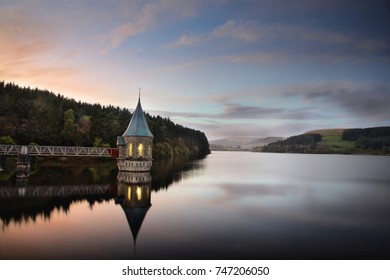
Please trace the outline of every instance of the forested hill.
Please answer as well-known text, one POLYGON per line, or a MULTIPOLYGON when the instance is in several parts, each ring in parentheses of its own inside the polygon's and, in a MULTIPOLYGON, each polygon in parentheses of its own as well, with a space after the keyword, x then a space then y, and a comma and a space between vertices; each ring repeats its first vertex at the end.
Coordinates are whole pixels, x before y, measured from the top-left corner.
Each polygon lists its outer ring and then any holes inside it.
POLYGON ((285 140, 274 142, 262 147, 255 148, 254 151, 259 152, 293 153, 304 153, 327 154, 362 154, 385 155, 390 155, 390 127, 370 127, 372 128, 342 129, 327 129, 311 131, 307 132, 304 134, 290 137, 285 140))
MULTIPOLYGON (((17 144, 60 145, 91 146, 107 146, 116 147, 116 137, 123 134, 132 116, 129 110, 117 107, 86 103, 67 98, 59 94, 55 94, 46 90, 23 88, 11 83, 0 82, 0 137, 4 142, 13 141, 17 144)), ((158 116, 152 116, 146 113, 146 117, 150 128, 154 136, 154 157, 191 156, 200 157, 210 153, 208 140, 203 132, 185 127, 174 123, 169 119, 158 116)))

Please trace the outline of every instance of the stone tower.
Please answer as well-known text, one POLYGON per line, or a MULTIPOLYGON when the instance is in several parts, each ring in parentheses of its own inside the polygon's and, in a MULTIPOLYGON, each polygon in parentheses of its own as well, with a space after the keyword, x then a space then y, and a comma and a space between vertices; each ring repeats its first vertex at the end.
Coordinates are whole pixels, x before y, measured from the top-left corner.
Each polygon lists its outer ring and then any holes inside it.
POLYGON ((143 111, 141 106, 140 97, 138 103, 128 126, 123 135, 117 137, 117 144, 119 151, 119 156, 117 160, 117 163, 119 171, 142 172, 149 171, 152 165, 152 161, 153 139, 154 137, 149 128, 143 111))

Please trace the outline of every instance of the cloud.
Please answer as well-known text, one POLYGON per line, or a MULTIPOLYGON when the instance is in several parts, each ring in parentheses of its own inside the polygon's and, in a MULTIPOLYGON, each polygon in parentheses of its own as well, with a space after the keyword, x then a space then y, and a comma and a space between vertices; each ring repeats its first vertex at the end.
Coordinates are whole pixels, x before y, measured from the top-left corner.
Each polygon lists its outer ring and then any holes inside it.
POLYGON ((188 47, 209 44, 224 44, 219 59, 233 63, 269 63, 294 61, 351 62, 358 62, 387 57, 389 48, 385 40, 378 38, 372 38, 367 35, 359 34, 350 30, 338 30, 327 28, 293 24, 274 23, 272 24, 261 24, 255 21, 243 21, 227 20, 226 22, 216 27, 207 33, 193 35, 189 34, 182 34, 177 40, 167 46, 171 48, 188 47), (240 42, 239 48, 237 46, 236 41, 240 42), (226 42, 226 39, 231 41, 226 42))
POLYGON ((280 115, 283 111, 283 109, 279 108, 265 108, 258 106, 246 106, 238 104, 225 104, 224 107, 224 112, 217 117, 221 118, 236 119, 242 119, 265 118, 269 118, 276 115, 280 115))
POLYGON ((253 22, 249 22, 239 23, 233 20, 229 20, 221 25, 216 27, 210 32, 205 34, 197 35, 190 35, 184 34, 177 40, 167 46, 173 48, 177 47, 190 46, 196 45, 218 39, 223 38, 229 38, 241 41, 251 42, 255 42, 259 40, 261 36, 261 27, 253 22))
POLYGON ((196 1, 161 0, 161 1, 152 2, 145 5, 138 14, 133 14, 131 19, 117 26, 110 31, 109 34, 101 37, 103 44, 108 44, 103 52, 107 52, 107 49, 114 49, 118 47, 128 38, 144 33, 153 29, 158 23, 158 19, 160 15, 164 15, 169 18, 182 17, 191 17, 195 15, 196 7, 196 1))
POLYGON ((195 67, 197 67, 205 63, 204 61, 191 61, 183 63, 171 65, 160 68, 159 71, 164 72, 181 72, 185 70, 191 69, 195 67))
POLYGON ((241 64, 252 63, 274 63, 283 62, 291 60, 292 56, 285 52, 279 52, 259 51, 261 52, 256 52, 236 54, 229 54, 220 56, 219 59, 233 63, 241 64))
POLYGON ((272 109, 263 111, 262 108, 250 109, 252 114, 247 116, 249 121, 243 121, 243 118, 234 118, 237 113, 237 107, 231 116, 229 112, 215 113, 176 112, 160 111, 153 111, 152 114, 159 115, 163 117, 169 117, 173 122, 205 132, 209 140, 227 137, 258 137, 279 136, 286 137, 302 133, 314 129, 318 129, 317 123, 313 123, 314 116, 323 120, 327 120, 319 114, 321 113, 314 112, 309 109, 297 110, 290 110, 276 109, 275 112, 270 112, 272 109))
POLYGON ((135 20, 131 20, 124 23, 112 29, 108 36, 107 40, 108 40, 110 44, 110 48, 117 48, 126 38, 137 35, 141 33, 145 32, 150 29, 153 28, 156 22, 156 16, 160 9, 160 6, 154 3, 149 3, 142 9, 140 13, 135 20))
POLYGON ((197 119, 208 119, 216 121, 221 121, 228 122, 231 120, 250 120, 254 121, 259 120, 269 120, 273 119, 280 120, 294 120, 317 119, 326 118, 321 113, 312 111, 314 110, 308 107, 296 109, 292 109, 280 107, 269 108, 258 106, 251 106, 234 103, 225 103, 224 101, 218 105, 223 107, 222 112, 217 113, 204 113, 182 112, 177 112, 155 111, 155 113, 174 118, 197 119))
POLYGON ((228 137, 270 137, 268 136, 288 137, 292 135, 295 135, 318 128, 315 125, 314 127, 304 123, 290 121, 290 122, 276 124, 265 121, 259 120, 255 123, 232 123, 228 121, 226 122, 222 120, 216 120, 212 123, 205 124, 192 122, 184 122, 178 118, 176 121, 182 124, 205 132, 209 140, 213 140, 228 137))
POLYGON ((353 40, 349 35, 339 32, 305 26, 282 24, 262 24, 252 21, 244 21, 246 22, 229 20, 223 24, 216 27, 210 32, 201 36, 193 37, 185 35, 180 36, 182 41, 185 40, 188 45, 192 42, 199 42, 193 38, 202 38, 204 42, 221 38, 229 38, 250 43, 257 42, 261 40, 271 40, 275 41, 280 40, 296 40, 313 41, 332 44, 349 43, 353 40))
POLYGON ((274 24, 261 26, 262 37, 269 42, 274 43, 275 49, 272 53, 281 53, 286 57, 292 58, 296 56, 300 58, 315 59, 321 59, 326 60, 332 57, 344 59, 353 57, 358 58, 363 55, 366 56, 372 54, 377 55, 386 51, 386 44, 382 41, 378 39, 368 38, 355 35, 350 32, 342 31, 344 32, 327 29, 317 27, 281 24, 274 24))
POLYGON ((174 42, 167 45, 168 48, 174 48, 186 46, 191 46, 199 44, 208 39, 204 36, 198 36, 182 35, 178 40, 174 42))
POLYGON ((218 139, 226 137, 256 137, 279 136, 290 136, 291 130, 286 130, 286 128, 276 127, 270 127, 260 121, 258 124, 251 124, 245 123, 237 124, 227 123, 223 121, 219 120, 212 120, 211 123, 200 123, 182 120, 180 119, 175 119, 171 118, 181 124, 205 132, 208 139, 211 140, 218 139))
POLYGON ((242 137, 289 136, 299 134, 313 129, 343 127, 362 127, 388 125, 390 118, 390 86, 386 84, 369 84, 345 82, 338 83, 306 84, 286 87, 280 87, 271 95, 265 94, 259 104, 263 104, 256 107, 258 100, 254 101, 258 93, 252 93, 253 97, 247 95, 246 100, 254 100, 249 105, 232 102, 236 95, 231 95, 216 97, 210 97, 209 101, 215 105, 215 109, 205 113, 187 112, 165 112, 163 116, 168 116, 176 122, 204 131, 209 139, 215 139, 225 137, 242 137), (274 101, 274 105, 270 104, 270 100, 274 101))
POLYGON ((153 115, 159 115, 163 117, 175 118, 179 117, 180 118, 197 118, 210 117, 214 115, 210 114, 199 113, 189 112, 177 112, 167 111, 155 110, 150 112, 153 115))
POLYGON ((356 48, 359 49, 365 50, 371 52, 377 52, 386 50, 386 44, 383 42, 376 40, 370 39, 366 39, 368 40, 363 40, 357 44, 356 48))
POLYGON ((324 103, 328 103, 345 110, 356 116, 367 117, 382 120, 390 120, 390 86, 382 84, 371 84, 352 88, 348 87, 342 87, 321 91, 313 91, 305 93, 304 96, 306 100, 324 103))
POLYGON ((238 23, 232 20, 229 20, 224 24, 215 28, 210 34, 210 38, 216 38, 227 37, 232 38, 243 41, 251 42, 255 42, 259 40, 262 36, 263 30, 259 25, 253 22, 238 23))
POLYGON ((267 108, 259 106, 248 106, 237 104, 225 104, 223 113, 217 115, 217 118, 224 119, 250 119, 254 120, 259 119, 278 119, 280 120, 285 119, 289 120, 293 119, 295 120, 316 119, 325 118, 321 114, 317 112, 313 112, 311 108, 305 108, 293 109, 282 107, 267 108))

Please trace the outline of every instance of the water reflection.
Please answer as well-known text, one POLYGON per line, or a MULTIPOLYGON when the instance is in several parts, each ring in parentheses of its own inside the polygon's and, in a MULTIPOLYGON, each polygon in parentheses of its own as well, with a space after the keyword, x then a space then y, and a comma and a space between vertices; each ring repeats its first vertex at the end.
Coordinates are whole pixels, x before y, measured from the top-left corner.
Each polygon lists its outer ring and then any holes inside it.
POLYGON ((202 167, 197 161, 189 162, 184 159, 170 159, 154 163, 151 173, 117 173, 115 162, 98 161, 85 163, 72 162, 61 162, 57 161, 47 162, 38 166, 34 163, 34 171, 28 179, 18 179, 7 177, 0 181, 0 220, 3 229, 8 227, 10 223, 19 224, 34 222, 40 217, 49 221, 56 210, 68 215, 71 205, 76 203, 87 202, 91 210, 95 204, 100 204, 114 200, 121 205, 125 212, 135 241, 145 215, 150 206, 151 190, 157 191, 161 189, 167 189, 173 182, 177 182, 186 177, 191 176, 191 172, 202 167))
POLYGON ((390 214, 389 157, 296 155, 216 152, 203 161, 185 162, 167 160, 153 165, 152 173, 121 173, 108 171, 99 166, 71 167, 71 171, 63 167, 63 174, 56 171, 57 179, 37 173, 27 181, 21 181, 10 186, 0 187, 0 222, 7 223, 0 233, 0 258, 9 259, 127 259, 227 259, 388 259, 390 250, 390 225, 387 220, 390 214), (105 193, 87 193, 88 189, 97 189, 99 185, 111 187, 105 193), (76 185, 80 187, 77 193, 67 193, 76 185), (36 219, 33 224, 26 222, 25 218, 36 219), (99 202, 91 208, 90 201, 99 202), (134 256, 135 242, 138 250, 134 256))
POLYGON ((151 187, 152 177, 149 172, 119 172, 117 178, 118 189, 117 192, 116 204, 120 204, 123 210, 132 233, 134 245, 134 252, 135 254, 136 240, 146 215, 151 206, 151 187))
POLYGON ((116 186, 108 185, 65 185, 59 186, 48 185, 40 186, 28 185, 28 181, 25 179, 22 181, 18 181, 16 186, 0 187, 0 218, 3 228, 6 228, 10 223, 19 224, 32 222, 36 221, 39 216, 49 221, 55 209, 66 214, 68 213, 71 205, 77 202, 88 202, 90 209, 96 203, 100 203, 114 199, 116 186))
MULTIPOLYGON (((117 173, 115 162, 108 160, 90 160, 84 159, 80 160, 74 159, 53 159, 39 160, 32 157, 30 175, 28 179, 30 185, 79 185, 108 184, 115 182, 117 173)), ((15 186, 18 181, 16 174, 16 160, 8 159, 4 165, 4 169, 0 174, 0 186, 15 186)))
POLYGON ((152 179, 152 189, 156 191, 162 189, 166 189, 172 184, 180 181, 186 178, 193 176, 197 172, 201 172, 204 168, 204 163, 202 159, 198 160, 189 161, 183 157, 177 158, 170 158, 161 160, 153 163, 151 170, 152 179))

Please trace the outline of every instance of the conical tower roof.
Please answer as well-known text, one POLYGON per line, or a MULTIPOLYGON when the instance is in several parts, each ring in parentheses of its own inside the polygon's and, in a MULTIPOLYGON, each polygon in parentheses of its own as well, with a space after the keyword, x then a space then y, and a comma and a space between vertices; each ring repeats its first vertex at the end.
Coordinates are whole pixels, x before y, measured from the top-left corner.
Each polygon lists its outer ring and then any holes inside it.
POLYGON ((149 206, 140 208, 134 208, 122 207, 124 211, 129 225, 133 236, 134 243, 136 243, 136 241, 138 234, 143 222, 146 215, 150 207, 150 204, 149 206))
POLYGON ((148 126, 144 113, 141 106, 140 98, 139 97, 137 106, 134 112, 130 122, 126 130, 122 136, 133 136, 150 137, 154 137, 148 126))

